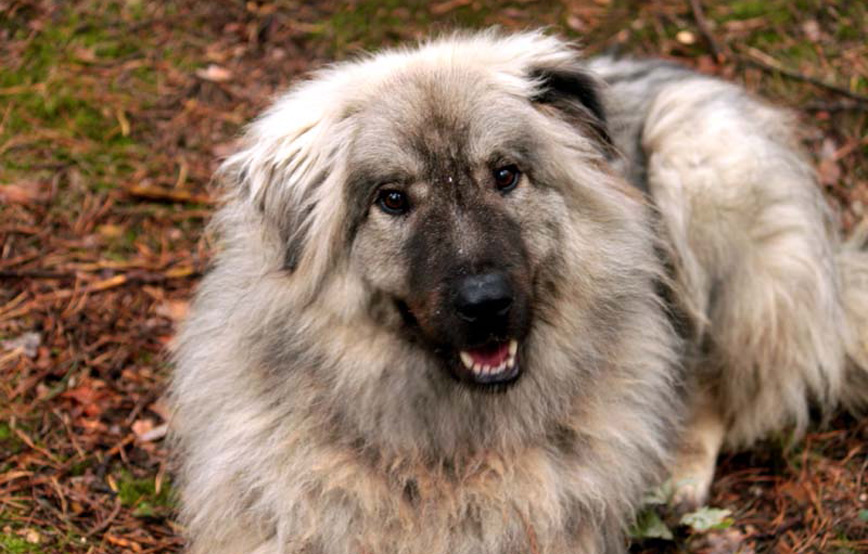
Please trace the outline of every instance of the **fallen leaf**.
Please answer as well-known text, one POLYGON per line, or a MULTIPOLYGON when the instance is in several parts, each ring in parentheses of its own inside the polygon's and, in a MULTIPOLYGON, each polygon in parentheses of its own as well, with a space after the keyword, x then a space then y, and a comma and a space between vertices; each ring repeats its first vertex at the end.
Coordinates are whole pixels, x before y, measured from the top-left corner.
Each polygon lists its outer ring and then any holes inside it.
POLYGON ((165 317, 175 322, 182 320, 186 315, 189 309, 189 302, 186 300, 166 300, 156 307, 156 313, 161 316, 165 317))
POLYGON ((39 544, 41 541, 41 536, 39 532, 34 529, 30 528, 25 531, 25 539, 27 543, 34 544, 39 544))
POLYGON ((695 531, 721 530, 729 528, 733 523, 730 510, 707 507, 703 507, 693 512, 686 514, 681 518, 680 523, 690 527, 695 531))
POLYGON ((0 202, 15 204, 30 204, 42 202, 47 198, 43 185, 41 183, 33 181, 27 181, 16 184, 0 185, 0 202))
POLYGON ((85 413, 90 416, 95 417, 102 413, 103 409, 99 402, 105 397, 105 393, 97 390, 87 385, 82 386, 67 390, 60 395, 63 397, 72 399, 83 407, 85 413))
POLYGON ((102 236, 106 238, 117 238, 123 235, 125 229, 119 225, 109 224, 104 224, 98 226, 96 230, 102 236))
POLYGON ((42 337, 40 333, 36 332, 27 332, 14 339, 0 341, 0 346, 6 350, 20 350, 23 354, 29 358, 34 358, 37 356, 39 347, 42 341, 42 337))
POLYGON ((811 42, 816 42, 820 41, 821 37, 821 32, 820 27, 817 21, 813 19, 810 19, 803 22, 801 26, 803 31, 805 35, 811 42))
POLYGON ((202 79, 213 82, 226 82, 231 80, 233 76, 231 71, 221 66, 214 64, 210 64, 207 68, 196 70, 195 75, 202 79))
POLYGON ((682 30, 677 33, 675 39, 680 43, 686 45, 692 45, 696 43, 696 38, 695 34, 690 31, 686 30, 682 30))
POLYGON ((140 440, 142 435, 144 435, 153 430, 154 426, 154 422, 149 419, 139 419, 134 422, 131 426, 133 432, 140 440))

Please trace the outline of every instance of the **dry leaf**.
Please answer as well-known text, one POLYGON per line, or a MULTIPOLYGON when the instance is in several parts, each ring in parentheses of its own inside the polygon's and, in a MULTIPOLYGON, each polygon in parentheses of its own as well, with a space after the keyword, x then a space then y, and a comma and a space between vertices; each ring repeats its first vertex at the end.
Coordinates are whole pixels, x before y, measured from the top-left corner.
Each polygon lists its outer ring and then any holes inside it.
POLYGON ((139 419, 134 422, 131 426, 133 432, 139 439, 143 435, 151 431, 154 427, 154 422, 150 419, 139 419))
POLYGON ((821 37, 821 32, 820 27, 817 21, 813 19, 809 19, 811 20, 804 21, 801 26, 803 31, 805 35, 810 41, 815 42, 820 41, 821 37))
POLYGON ((2 341, 0 341, 0 346, 6 350, 20 350, 23 354, 29 358, 34 358, 37 356, 39 347, 42 341, 42 337, 40 333, 36 332, 29 332, 23 334, 16 338, 2 341))
POLYGON ((202 79, 213 82, 226 82, 232 79, 232 72, 229 70, 215 64, 210 64, 207 68, 196 70, 195 75, 202 79))
POLYGON ((166 300, 156 307, 156 313, 161 316, 168 318, 175 322, 182 320, 187 314, 189 307, 189 302, 186 300, 166 300))
POLYGON ((34 544, 39 544, 41 541, 41 537, 40 533, 36 530, 31 528, 28 528, 25 533, 25 539, 27 543, 34 544))
POLYGON ((46 194, 42 184, 34 181, 27 181, 16 184, 0 185, 0 202, 16 204, 29 204, 43 202, 46 198, 46 194))
POLYGON ((696 37, 694 33, 690 31, 686 30, 682 30, 677 33, 675 39, 680 43, 686 45, 692 45, 696 43, 696 37))

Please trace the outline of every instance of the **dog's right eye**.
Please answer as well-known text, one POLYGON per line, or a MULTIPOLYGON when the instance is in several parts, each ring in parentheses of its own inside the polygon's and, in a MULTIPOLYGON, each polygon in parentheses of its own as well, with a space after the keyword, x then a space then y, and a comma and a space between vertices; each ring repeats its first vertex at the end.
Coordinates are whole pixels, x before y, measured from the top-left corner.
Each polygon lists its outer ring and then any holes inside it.
POLYGON ((391 215, 400 215, 406 213, 409 209, 409 201, 406 195, 400 191, 387 189, 380 192, 377 199, 377 205, 385 212, 391 215))

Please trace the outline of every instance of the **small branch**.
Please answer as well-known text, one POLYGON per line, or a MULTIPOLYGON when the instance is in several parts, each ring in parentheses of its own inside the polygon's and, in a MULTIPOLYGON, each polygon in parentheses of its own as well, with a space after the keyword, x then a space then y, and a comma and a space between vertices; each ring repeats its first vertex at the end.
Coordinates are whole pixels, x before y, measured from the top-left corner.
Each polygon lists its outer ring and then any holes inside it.
POLYGON ((858 111, 868 111, 868 104, 863 104, 853 101, 843 101, 839 102, 812 102, 804 105, 801 109, 814 112, 822 111, 831 112, 858 111))
POLYGON ((731 53, 725 45, 723 46, 716 40, 705 16, 700 0, 689 0, 694 19, 700 31, 712 52, 715 59, 718 63, 724 62, 725 57, 731 53))
MULTIPOLYGON (((162 273, 140 270, 133 270, 121 273, 113 278, 112 285, 120 278, 119 284, 150 284, 163 282, 175 279, 190 278, 196 278, 200 276, 200 272, 185 268, 175 268, 162 273)), ((82 272, 59 272, 47 270, 0 270, 0 279, 48 279, 73 280, 80 276, 82 272)))
POLYGON ((781 66, 774 58, 754 48, 748 48, 749 57, 742 59, 744 62, 770 73, 778 73, 786 77, 796 80, 808 83, 846 97, 856 101, 856 102, 868 104, 868 97, 844 88, 781 66))
POLYGON ((155 201, 205 204, 214 204, 216 201, 211 196, 203 194, 196 194, 186 190, 180 189, 170 189, 161 187, 147 186, 130 186, 124 190, 132 197, 155 201))

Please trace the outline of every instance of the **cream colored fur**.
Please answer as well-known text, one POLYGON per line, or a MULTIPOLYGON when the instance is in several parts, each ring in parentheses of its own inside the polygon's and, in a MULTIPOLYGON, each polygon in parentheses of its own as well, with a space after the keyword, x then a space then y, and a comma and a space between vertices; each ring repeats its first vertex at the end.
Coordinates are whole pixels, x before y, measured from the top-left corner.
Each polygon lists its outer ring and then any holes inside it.
MULTIPOLYGON (((328 68, 283 96, 247 130, 244 148, 221 169, 229 199, 215 221, 225 245, 200 290, 179 339, 171 395, 184 524, 191 554, 625 552, 624 533, 644 490, 659 483, 674 460, 687 393, 711 390, 706 428, 723 428, 726 445, 739 448, 780 429, 804 430, 811 401, 830 409, 842 401, 858 406, 866 393, 845 383, 864 382, 868 261, 860 248, 841 249, 811 171, 793 143, 790 118, 730 85, 667 66, 640 78, 623 77, 643 64, 600 59, 586 66, 610 83, 601 90, 621 160, 610 160, 580 128, 533 104, 540 84, 534 72, 579 68, 575 50, 559 40, 535 32, 508 36, 487 33, 453 37, 328 68), (423 97, 452 119, 468 122, 476 145, 489 141, 482 113, 489 107, 524 124, 545 164, 545 187, 526 186, 508 214, 520 224, 532 264, 570 292, 549 303, 538 291, 535 323, 526 342, 527 375, 501 394, 481 393, 443 379, 437 356, 401 335, 401 318, 385 304, 372 316, 381 282, 398 291, 406 278, 400 232, 381 234, 363 219, 353 235, 347 189, 361 121, 382 123, 386 142, 392 129, 428 125, 423 97), (630 188, 621 177, 643 176, 647 197, 630 188), (678 311, 691 329, 681 340, 672 329, 678 311), (659 292, 668 286, 675 292, 667 306, 659 292)), ((702 488, 690 495, 702 499, 716 440, 707 440, 702 488)))

